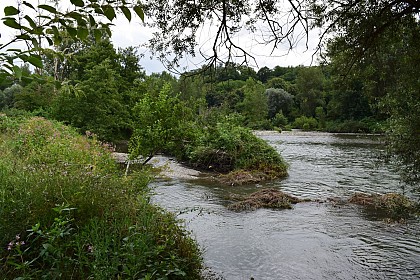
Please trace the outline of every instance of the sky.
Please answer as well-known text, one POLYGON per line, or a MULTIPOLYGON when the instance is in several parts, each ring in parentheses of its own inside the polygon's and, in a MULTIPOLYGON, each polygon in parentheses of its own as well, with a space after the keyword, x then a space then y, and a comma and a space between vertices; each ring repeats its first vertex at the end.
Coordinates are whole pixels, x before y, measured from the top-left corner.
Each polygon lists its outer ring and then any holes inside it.
MULTIPOLYGON (((309 43, 307 48, 303 42, 291 51, 288 52, 287 48, 279 48, 272 53, 271 47, 258 44, 253 39, 252 35, 245 33, 240 34, 234 38, 235 42, 243 47, 255 57, 255 61, 251 61, 249 66, 253 67, 257 70, 265 66, 271 69, 278 65, 281 66, 315 65, 317 56, 313 56, 314 50, 318 41, 318 35, 315 31, 309 34, 309 43)), ((149 74, 155 72, 161 72, 166 70, 164 65, 157 58, 151 58, 151 52, 143 45, 151 38, 152 30, 144 25, 139 18, 135 17, 130 23, 121 14, 114 23, 112 39, 113 43, 116 48, 124 48, 130 46, 138 47, 138 53, 144 55, 140 63, 145 71, 149 74)), ((211 38, 209 38, 212 27, 204 25, 197 35, 201 51, 210 49, 211 38)), ((182 70, 192 70, 197 68, 204 59, 201 57, 189 57, 181 61, 182 70)), ((12 35, 10 28, 4 26, 1 21, 0 26, 0 44, 8 43, 12 35)), ((0 0, 0 17, 4 18, 4 7, 13 2, 11 1, 0 0)), ((36 3, 36 0, 29 0, 28 2, 36 3)), ((146 22, 151 19, 145 18, 146 22)))

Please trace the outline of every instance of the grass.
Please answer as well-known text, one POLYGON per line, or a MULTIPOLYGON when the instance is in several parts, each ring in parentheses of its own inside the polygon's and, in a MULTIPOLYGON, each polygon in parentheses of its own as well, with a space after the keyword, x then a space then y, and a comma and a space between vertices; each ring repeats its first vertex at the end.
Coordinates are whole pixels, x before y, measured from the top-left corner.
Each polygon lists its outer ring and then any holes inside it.
POLYGON ((137 172, 125 177, 112 159, 110 147, 97 141, 93 135, 81 136, 74 130, 59 123, 37 117, 17 119, 1 114, 0 119, 0 265, 4 279, 190 279, 200 279, 201 261, 201 254, 196 243, 172 215, 149 203, 149 191, 147 185, 151 178, 145 171, 137 172))

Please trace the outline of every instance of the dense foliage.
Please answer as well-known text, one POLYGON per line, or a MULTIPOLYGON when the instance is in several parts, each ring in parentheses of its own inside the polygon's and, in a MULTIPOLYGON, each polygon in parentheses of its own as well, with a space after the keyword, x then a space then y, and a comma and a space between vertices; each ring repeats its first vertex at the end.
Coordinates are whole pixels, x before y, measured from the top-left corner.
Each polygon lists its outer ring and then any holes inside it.
POLYGON ((200 254, 195 244, 182 227, 178 226, 173 216, 148 203, 148 195, 147 184, 149 176, 145 172, 133 174, 127 177, 121 176, 108 147, 100 144, 95 138, 81 136, 73 129, 39 117, 19 119, 7 117, 3 113, 0 117, 0 187, 0 243, 4 249, 0 250, 0 265, 3 277, 7 279, 89 279, 139 278, 146 279, 199 279, 201 264, 200 254))

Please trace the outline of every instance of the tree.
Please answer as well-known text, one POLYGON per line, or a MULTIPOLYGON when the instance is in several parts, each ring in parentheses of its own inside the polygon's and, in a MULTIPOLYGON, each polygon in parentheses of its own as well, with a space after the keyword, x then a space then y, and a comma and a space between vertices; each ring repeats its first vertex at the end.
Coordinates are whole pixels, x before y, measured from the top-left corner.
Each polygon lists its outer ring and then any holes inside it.
POLYGON ((207 63, 214 66, 221 63, 231 62, 235 59, 242 59, 242 63, 246 64, 254 58, 251 53, 234 40, 239 33, 245 31, 257 36, 262 33, 260 40, 263 44, 270 44, 274 49, 284 42, 290 49, 302 39, 308 41, 307 33, 310 27, 307 1, 299 0, 277 1, 271 0, 267 1, 237 0, 218 0, 214 1, 206 0, 197 1, 177 0, 172 1, 160 0, 150 0, 145 2, 145 11, 152 18, 151 25, 158 30, 150 41, 149 45, 153 52, 159 56, 170 68, 174 68, 184 55, 196 56, 196 48, 199 39, 196 35, 200 33, 200 28, 209 25, 213 27, 207 37, 211 38, 209 53, 201 52, 207 63), (174 57, 170 62, 167 57, 174 57), (261 29, 256 27, 262 25, 261 29))
POLYGON ((240 111, 246 118, 247 126, 252 127, 259 128, 264 121, 267 117, 268 113, 267 97, 265 93, 265 89, 261 82, 255 80, 251 78, 246 81, 244 88, 244 98, 243 102, 238 105, 240 107, 240 111))
POLYGON ((287 115, 290 111, 293 104, 293 96, 284 90, 283 89, 271 88, 270 88, 266 90, 267 99, 268 103, 268 116, 271 120, 272 119, 276 116, 277 113, 282 112, 282 113, 287 115))
MULTIPOLYGON (((420 146, 420 118, 418 112, 420 105, 420 82, 418 78, 418 66, 420 62, 420 56, 418 49, 420 42, 420 29, 418 20, 411 15, 401 15, 397 19, 388 24, 392 27, 383 26, 384 30, 374 38, 376 43, 363 52, 363 59, 355 59, 353 47, 347 44, 347 39, 343 37, 338 37, 331 41, 328 47, 328 53, 335 70, 341 77, 340 83, 346 83, 351 85, 351 81, 358 80, 361 84, 359 92, 363 93, 363 98, 367 99, 375 115, 382 114, 389 118, 388 143, 389 155, 399 162, 404 181, 418 187, 420 183, 420 146), (351 69, 344 66, 352 65, 351 69)), ((349 102, 354 102, 353 94, 346 97, 349 102)), ((414 9, 406 7, 405 13, 414 9)), ((358 34, 348 34, 355 37, 360 38, 358 34)))
POLYGON ((127 138, 131 133, 130 115, 123 102, 122 95, 118 92, 120 78, 118 73, 113 69, 112 64, 109 60, 105 60, 85 72, 85 79, 76 85, 65 85, 61 89, 53 109, 53 116, 58 119, 79 128, 83 132, 89 131, 98 135, 100 139, 111 140, 117 140, 127 138))
POLYGON ((144 14, 140 4, 135 1, 121 1, 105 0, 100 2, 93 0, 86 1, 80 0, 74 0, 66 1, 64 4, 68 9, 65 11, 60 11, 59 6, 62 6, 64 1, 54 1, 50 6, 50 1, 38 1, 38 5, 33 5, 27 1, 17 1, 4 8, 5 17, 2 19, 5 26, 17 31, 10 41, 0 45, 0 85, 6 79, 12 77, 20 79, 23 73, 21 68, 14 62, 19 59, 30 64, 39 69, 43 68, 42 55, 45 51, 45 43, 49 46, 59 45, 63 40, 63 33, 59 31, 64 29, 71 39, 85 41, 89 35, 99 40, 104 32, 111 36, 110 26, 119 13, 124 15, 129 20, 131 20, 133 11, 143 20, 144 14), (27 49, 14 49, 13 46, 21 41, 28 46, 27 49))
POLYGON ((379 46, 381 42, 381 38, 391 31, 395 30, 400 24, 408 19, 418 18, 420 11, 420 2, 408 0, 396 1, 379 0, 377 1, 344 1, 323 0, 319 1, 312 1, 311 9, 316 19, 314 25, 324 29, 318 48, 322 48, 323 39, 329 34, 333 34, 335 38, 339 38, 343 41, 342 50, 348 54, 348 63, 344 66, 347 70, 351 69, 354 64, 363 59, 365 55, 374 50, 375 46, 379 46))
POLYGON ((304 67, 299 70, 298 75, 296 80, 296 84, 298 91, 297 100, 299 101, 301 113, 306 116, 311 117, 315 116, 315 110, 317 106, 323 105, 322 93, 324 81, 324 76, 321 70, 317 67, 304 67))
POLYGON ((138 102, 134 108, 135 124, 133 135, 130 140, 130 155, 135 158, 142 155, 145 158, 144 165, 158 152, 174 152, 174 146, 177 149, 182 149, 184 137, 187 135, 186 130, 189 121, 192 120, 192 111, 187 107, 185 102, 181 101, 177 96, 173 96, 172 90, 170 85, 166 84, 161 90, 158 95, 154 95, 146 93, 142 99, 138 102))

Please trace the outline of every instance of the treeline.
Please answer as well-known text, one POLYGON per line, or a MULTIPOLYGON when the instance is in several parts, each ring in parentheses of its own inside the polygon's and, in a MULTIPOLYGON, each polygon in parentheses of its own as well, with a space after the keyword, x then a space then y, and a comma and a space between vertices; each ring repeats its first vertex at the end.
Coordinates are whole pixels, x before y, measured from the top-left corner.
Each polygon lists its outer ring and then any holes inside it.
POLYGON ((355 79, 351 83, 343 84, 342 77, 335 74, 332 65, 285 67, 277 66, 272 69, 264 67, 256 71, 250 67, 231 64, 208 67, 185 73, 178 78, 165 72, 158 74, 146 75, 140 65, 140 58, 133 47, 116 50, 108 39, 96 43, 74 46, 70 44, 67 48, 74 48, 67 59, 60 60, 55 57, 44 56, 46 68, 39 73, 21 76, 26 78, 1 85, 0 92, 0 110, 19 109, 58 120, 78 128, 83 132, 88 131, 95 133, 102 139, 110 141, 129 139, 135 128, 134 106, 147 94, 157 96, 166 84, 170 86, 169 94, 186 102, 186 106, 200 113, 225 115, 236 114, 242 125, 254 129, 285 129, 298 128, 308 130, 318 130, 344 132, 383 132, 382 125, 388 116, 377 109, 377 101, 365 95, 363 81, 355 79))
MULTIPOLYGON (((82 132, 89 131, 98 135, 100 139, 111 141, 130 139, 134 133, 146 127, 164 128, 156 124, 154 117, 158 112, 153 112, 144 123, 147 114, 135 107, 147 98, 152 102, 157 102, 162 91, 189 112, 180 112, 181 116, 159 116, 167 122, 164 127, 172 135, 177 135, 171 127, 171 120, 194 121, 195 125, 187 128, 204 127, 229 119, 240 125, 253 129, 288 129, 295 128, 336 132, 388 132, 389 153, 401 164, 407 182, 417 183, 419 179, 416 170, 420 170, 420 162, 418 153, 419 125, 418 109, 420 88, 417 70, 419 63, 419 27, 413 18, 396 25, 396 30, 386 32, 377 40, 377 44, 358 56, 350 50, 344 38, 335 38, 326 44, 326 60, 318 66, 310 66, 262 68, 257 71, 249 67, 231 63, 209 66, 186 73, 178 77, 165 73, 146 75, 140 64, 140 58, 135 48, 116 49, 106 37, 99 41, 91 40, 76 43, 70 39, 63 40, 54 53, 44 55, 44 68, 32 74, 22 73, 17 80, 8 80, 0 86, 0 109, 12 111, 18 109, 55 119, 78 128, 82 132)), ((204 131, 199 132, 177 127, 186 133, 180 138, 167 137, 168 142, 177 143, 164 151, 192 159, 194 154, 192 144, 196 149, 204 131), (171 150, 181 145, 183 151, 171 150)))

